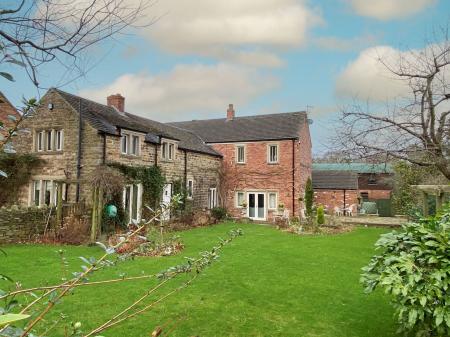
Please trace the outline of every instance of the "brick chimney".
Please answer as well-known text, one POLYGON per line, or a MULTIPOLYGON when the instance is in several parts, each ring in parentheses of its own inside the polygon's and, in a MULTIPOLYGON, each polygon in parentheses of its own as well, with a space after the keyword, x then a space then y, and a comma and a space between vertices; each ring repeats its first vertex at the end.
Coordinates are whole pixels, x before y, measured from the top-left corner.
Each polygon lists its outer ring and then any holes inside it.
POLYGON ((107 104, 108 106, 116 108, 119 112, 123 113, 124 111, 125 98, 120 94, 119 93, 114 95, 114 94, 107 97, 107 104))
POLYGON ((235 111, 233 105, 234 104, 229 104, 229 106, 227 110, 227 116, 226 120, 229 121, 233 120, 235 116, 235 111))

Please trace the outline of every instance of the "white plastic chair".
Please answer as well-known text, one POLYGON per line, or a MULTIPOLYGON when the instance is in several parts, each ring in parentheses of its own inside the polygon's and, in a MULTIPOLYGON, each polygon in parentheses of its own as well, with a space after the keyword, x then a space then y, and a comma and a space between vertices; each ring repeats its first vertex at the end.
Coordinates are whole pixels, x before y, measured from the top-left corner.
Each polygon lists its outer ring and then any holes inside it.
POLYGON ((343 212, 339 207, 335 206, 334 209, 334 214, 337 216, 342 216, 343 214, 343 212))

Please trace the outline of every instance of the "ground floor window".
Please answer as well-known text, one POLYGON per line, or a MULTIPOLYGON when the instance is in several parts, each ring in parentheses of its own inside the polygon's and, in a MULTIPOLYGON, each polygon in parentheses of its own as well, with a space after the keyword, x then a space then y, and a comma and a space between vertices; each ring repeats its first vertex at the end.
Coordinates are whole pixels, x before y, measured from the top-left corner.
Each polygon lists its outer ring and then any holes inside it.
POLYGON ((191 179, 190 178, 187 182, 187 198, 192 199, 193 197, 193 191, 194 181, 191 179))
MULTIPOLYGON (((32 190, 31 195, 30 205, 34 205, 40 207, 45 205, 48 206, 53 206, 57 204, 58 189, 60 185, 56 181, 52 180, 47 180, 43 179, 41 180, 33 180, 31 186, 32 190)), ((67 201, 67 197, 68 191, 66 183, 62 183, 62 197, 63 201, 67 201)))
POLYGON ((141 219, 142 195, 142 184, 133 184, 124 186, 123 195, 123 202, 124 210, 128 213, 128 222, 139 222, 141 219))
POLYGON ((217 206, 217 188, 210 188, 209 191, 208 203, 209 209, 211 209, 217 206))
POLYGON ((236 193, 236 207, 242 207, 245 202, 245 192, 239 191, 237 192, 236 193))
POLYGON ((272 209, 277 209, 277 193, 273 192, 269 192, 268 195, 268 208, 274 210, 272 209))

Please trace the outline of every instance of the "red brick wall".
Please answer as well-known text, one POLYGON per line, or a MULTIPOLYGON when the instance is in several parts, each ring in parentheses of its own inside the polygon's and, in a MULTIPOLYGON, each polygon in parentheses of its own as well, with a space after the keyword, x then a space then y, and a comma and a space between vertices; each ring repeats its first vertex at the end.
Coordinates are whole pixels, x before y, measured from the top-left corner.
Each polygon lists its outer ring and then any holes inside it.
MULTIPOLYGON (((268 141, 219 144, 213 144, 214 149, 223 155, 222 185, 219 192, 229 213, 235 216, 242 216, 241 209, 236 208, 235 196, 237 191, 247 192, 251 191, 278 192, 278 203, 283 203, 290 212, 290 215, 299 215, 299 210, 302 206, 298 199, 303 196, 305 183, 311 172, 312 157, 311 152, 311 143, 308 126, 306 122, 300 131, 300 141, 294 140, 268 141), (267 164, 267 148, 269 144, 279 144, 279 162, 275 164, 267 164), (236 147, 239 143, 246 146, 246 164, 236 164, 236 147), (293 180, 294 182, 294 197, 293 194, 293 180)), ((274 211, 268 211, 269 220, 274 211)))
MULTIPOLYGON (((323 205, 329 214, 333 213, 335 207, 344 208, 344 190, 329 190, 321 189, 319 190, 315 190, 314 195, 314 200, 316 205, 323 205)), ((345 207, 348 207, 353 204, 358 204, 358 190, 345 190, 345 207)))
POLYGON ((368 193, 369 199, 371 200, 386 199, 390 199, 391 195, 391 190, 359 190, 360 193, 364 193, 364 192, 368 193))
MULTIPOLYGON (((3 125, 7 128, 12 127, 15 123, 8 118, 8 115, 12 115, 19 119, 20 117, 19 113, 17 111, 2 93, 0 91, 0 120, 5 124, 3 125)), ((0 134, 6 136, 7 133, 6 130, 0 130, 0 134)))

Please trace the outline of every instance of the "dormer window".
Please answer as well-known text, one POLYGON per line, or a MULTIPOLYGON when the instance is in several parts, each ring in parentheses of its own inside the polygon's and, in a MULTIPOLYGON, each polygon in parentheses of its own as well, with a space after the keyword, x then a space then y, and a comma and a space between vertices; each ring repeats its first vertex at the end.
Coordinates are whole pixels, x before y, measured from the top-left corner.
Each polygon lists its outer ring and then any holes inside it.
POLYGON ((162 144, 162 149, 161 154, 162 152, 162 158, 166 160, 172 160, 174 159, 175 151, 175 144, 167 141, 163 141, 162 144))
POLYGON ((140 140, 138 135, 136 135, 126 132, 122 132, 121 145, 121 153, 124 154, 129 155, 138 156, 140 152, 140 140))

